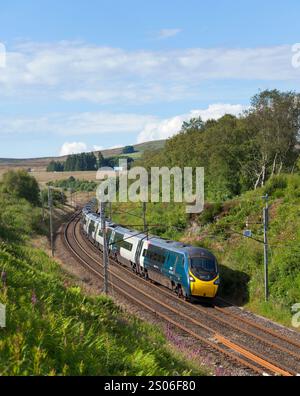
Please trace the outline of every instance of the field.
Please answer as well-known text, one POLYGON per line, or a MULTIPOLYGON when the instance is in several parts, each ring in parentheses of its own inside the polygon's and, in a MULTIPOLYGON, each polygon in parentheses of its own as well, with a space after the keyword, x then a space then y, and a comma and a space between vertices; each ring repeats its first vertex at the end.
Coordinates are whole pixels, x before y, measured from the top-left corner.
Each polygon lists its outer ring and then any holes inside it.
MULTIPOLYGON (((96 171, 87 171, 83 172, 79 171, 69 172, 45 172, 48 165, 52 160, 59 161, 64 161, 68 158, 66 156, 62 157, 37 158, 27 159, 0 159, 0 182, 3 174, 9 170, 25 169, 30 171, 31 175, 35 177, 40 184, 43 185, 50 181, 55 181, 67 179, 71 176, 75 177, 76 179, 92 181, 96 180, 96 171)), ((163 148, 165 143, 164 139, 159 141, 156 141, 134 145, 136 151, 131 154, 126 154, 122 155, 122 147, 114 149, 103 150, 102 153, 105 158, 117 156, 124 157, 129 157, 135 160, 140 159, 145 150, 154 150, 163 148)))
MULTIPOLYGON (((0 175, 7 169, 19 169, 17 168, 31 169, 36 172, 45 171, 48 165, 52 160, 64 162, 67 158, 67 156, 63 156, 61 157, 50 157, 40 158, 18 159, 0 158, 0 175)), ((133 145, 135 152, 131 154, 123 155, 131 158, 136 159, 140 158, 144 151, 149 150, 155 150, 163 148, 165 144, 165 140, 155 141, 149 142, 133 145)), ((101 152, 105 158, 118 156, 122 156, 123 147, 118 148, 103 150, 101 152)))
MULTIPOLYGON (((63 172, 55 172, 37 171, 33 171, 29 173, 35 177, 38 182, 43 185, 50 181, 54 181, 67 179, 71 176, 76 177, 74 178, 82 180, 95 181, 96 179, 96 171, 85 171, 63 172)), ((3 174, 9 170, 12 169, 16 169, 15 167, 9 168, 11 167, 0 167, 0 181, 1 179, 3 174)))

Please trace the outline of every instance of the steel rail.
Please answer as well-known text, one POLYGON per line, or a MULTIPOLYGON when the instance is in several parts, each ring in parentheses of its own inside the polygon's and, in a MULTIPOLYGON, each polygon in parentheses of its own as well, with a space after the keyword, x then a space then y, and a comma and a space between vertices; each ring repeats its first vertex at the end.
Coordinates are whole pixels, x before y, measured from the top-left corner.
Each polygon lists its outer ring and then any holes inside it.
MULTIPOLYGON (((218 334, 212 329, 204 325, 184 314, 179 312, 173 308, 161 302, 156 301, 153 297, 142 291, 136 288, 131 284, 127 282, 114 273, 110 273, 116 278, 131 288, 134 288, 139 294, 143 294, 157 304, 180 316, 201 327, 215 334, 215 339, 221 342, 226 342, 226 346, 230 345, 230 348, 236 352, 243 355, 249 359, 250 355, 254 360, 256 355, 257 361, 250 359, 261 366, 279 375, 294 375, 297 374, 289 369, 285 370, 270 362, 266 361, 262 356, 258 356, 256 352, 248 350, 237 344, 235 344, 218 334), (262 365, 264 361, 266 365, 262 365)), ((230 357, 257 372, 261 373, 263 371, 244 360, 241 362, 240 358, 219 347, 212 342, 202 337, 169 318, 165 315, 154 310, 150 307, 139 300, 135 299, 135 302, 147 309, 152 311, 159 316, 192 335, 194 337, 225 354, 230 357)), ((68 239, 67 232, 70 225, 76 217, 76 214, 66 226, 64 234, 66 243, 69 248, 81 262, 99 276, 103 278, 103 275, 97 270, 96 270, 81 257, 73 248, 68 239)), ((77 245, 84 253, 88 257, 95 263, 99 264, 83 247, 79 242, 75 234, 76 226, 80 220, 77 220, 73 230, 73 238, 77 244, 77 245)), ((126 293, 126 296, 132 299, 133 297, 117 286, 113 284, 114 288, 118 289, 122 294, 126 293)))
MULTIPOLYGON (((289 355, 295 357, 293 358, 299 359, 299 354, 273 342, 262 337, 246 329, 244 329, 237 325, 229 322, 224 319, 219 317, 196 305, 192 305, 184 300, 178 299, 177 301, 184 305, 185 305, 204 314, 212 319, 231 327, 268 345, 272 348, 276 349, 289 355)), ((288 339, 274 331, 272 331, 266 328, 230 312, 230 313, 216 306, 213 308, 225 315, 233 317, 237 320, 255 328, 270 335, 283 341, 288 344, 295 346, 300 349, 300 345, 295 341, 288 339)), ((173 297, 174 295, 163 287, 162 286, 158 286, 152 283, 150 287, 155 288, 165 295, 169 297, 173 297)), ((122 265, 123 270, 126 271, 132 275, 135 275, 141 281, 148 285, 150 283, 144 279, 139 277, 131 271, 126 267, 122 265)), ((110 257, 110 261, 119 264, 112 259, 110 257)), ((93 244, 90 245, 96 248, 93 244)))

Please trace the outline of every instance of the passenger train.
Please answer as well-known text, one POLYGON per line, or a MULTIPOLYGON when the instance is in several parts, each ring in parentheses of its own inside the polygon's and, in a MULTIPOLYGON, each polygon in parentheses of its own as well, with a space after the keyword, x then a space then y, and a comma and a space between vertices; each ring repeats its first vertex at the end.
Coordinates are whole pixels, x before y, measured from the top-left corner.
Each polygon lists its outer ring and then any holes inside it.
MULTIPOLYGON (((178 296, 189 300, 202 298, 212 300, 216 296, 220 282, 218 266, 217 260, 213 254, 207 250, 199 247, 195 247, 179 242, 164 239, 156 236, 143 234, 137 231, 130 230, 106 220, 105 224, 107 245, 110 257, 119 263, 131 268, 136 274, 160 284, 174 291, 178 296)), ((99 249, 103 251, 103 236, 100 215, 94 210, 95 202, 91 202, 83 208, 81 222, 83 231, 86 237, 99 249)))

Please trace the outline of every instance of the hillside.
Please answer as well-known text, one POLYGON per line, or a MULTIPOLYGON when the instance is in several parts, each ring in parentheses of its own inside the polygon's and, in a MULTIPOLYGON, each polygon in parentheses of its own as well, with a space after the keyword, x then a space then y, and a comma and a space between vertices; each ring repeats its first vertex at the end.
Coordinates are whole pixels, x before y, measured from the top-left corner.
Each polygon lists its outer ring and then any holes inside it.
MULTIPOLYGON (((185 213, 185 206, 181 204, 166 204, 162 203, 148 204, 147 219, 151 232, 165 237, 183 241, 210 249, 217 257, 220 265, 221 277, 220 295, 228 300, 282 323, 291 326, 292 306, 300 301, 300 175, 284 175, 274 177, 267 183, 265 187, 250 191, 225 202, 206 204, 203 214, 188 217, 185 213), (270 300, 267 304, 264 300, 263 244, 257 241, 263 241, 262 211, 265 204, 262 198, 267 192, 270 196, 269 201, 270 207, 269 238, 269 270, 270 300), (254 240, 243 237, 243 231, 251 228, 254 240), (246 226, 247 218, 249 222, 248 228, 246 226)), ((132 224, 133 218, 130 214, 142 216, 141 205, 132 203, 120 204, 114 204, 115 213, 112 220, 124 224, 132 224)), ((142 229, 142 219, 134 217, 134 223, 141 226, 137 229, 142 229)))
MULTIPOLYGON (((63 156, 61 157, 48 157, 38 158, 18 159, 0 158, 0 168, 9 167, 16 167, 35 168, 39 170, 44 170, 47 166, 52 160, 57 161, 65 161, 67 158, 67 156, 63 156)), ((164 147, 165 142, 163 139, 158 141, 154 141, 133 145, 135 151, 141 155, 147 150, 156 150, 164 147)), ((123 147, 119 147, 121 148, 108 149, 101 151, 104 157, 104 158, 116 156, 120 155, 122 153, 123 147)))
POLYGON ((0 303, 5 304, 7 308, 6 328, 0 328, 0 376, 15 375, 142 375, 172 375, 201 374, 201 372, 172 352, 160 330, 141 321, 121 310, 108 298, 101 296, 86 296, 72 278, 62 271, 61 267, 42 250, 32 247, 31 238, 43 232, 44 227, 41 221, 41 208, 33 206, 24 199, 0 191, 0 201, 2 209, 0 213, 0 303))

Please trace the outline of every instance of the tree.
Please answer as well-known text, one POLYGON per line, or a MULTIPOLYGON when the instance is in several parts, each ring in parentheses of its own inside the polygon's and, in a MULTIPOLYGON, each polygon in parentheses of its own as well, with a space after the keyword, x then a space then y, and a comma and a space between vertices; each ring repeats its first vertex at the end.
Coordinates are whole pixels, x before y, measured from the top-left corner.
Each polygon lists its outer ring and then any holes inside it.
POLYGON ((248 113, 248 126, 253 129, 256 135, 257 151, 257 158, 255 162, 256 170, 256 178, 254 186, 256 189, 259 185, 263 186, 267 178, 275 174, 279 174, 285 169, 292 168, 297 155, 295 147, 299 138, 300 124, 300 95, 293 92, 281 92, 277 90, 266 90, 254 96, 251 101, 252 108, 248 113))
POLYGON ((97 160, 94 154, 95 153, 82 153, 80 154, 73 154, 68 156, 67 159, 65 163, 64 170, 67 171, 91 171, 96 169, 97 167, 97 160))
POLYGON ((35 178, 30 175, 24 170, 13 171, 11 170, 3 175, 3 191, 16 197, 25 199, 32 204, 38 206, 40 201, 39 196, 40 191, 38 184, 35 178))
POLYGON ((97 165, 98 169, 104 166, 104 157, 101 151, 99 151, 97 155, 97 165))
POLYGON ((188 122, 184 121, 181 129, 183 132, 194 131, 200 131, 202 130, 204 126, 204 122, 203 122, 201 117, 199 116, 200 117, 190 119, 188 122))
POLYGON ((51 161, 47 167, 47 172, 63 172, 64 170, 64 163, 62 163, 58 161, 51 161))
POLYGON ((125 146, 122 151, 123 154, 131 154, 135 152, 135 150, 133 146, 132 145, 130 146, 125 146))

